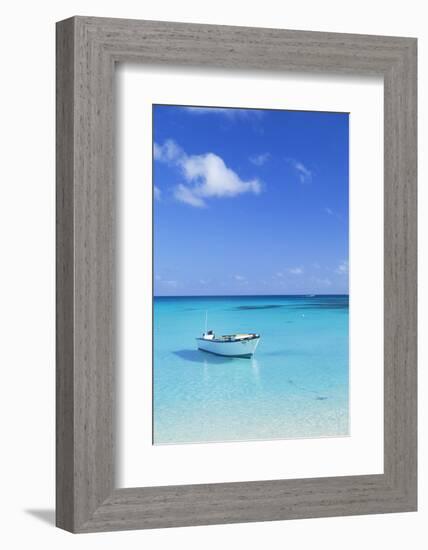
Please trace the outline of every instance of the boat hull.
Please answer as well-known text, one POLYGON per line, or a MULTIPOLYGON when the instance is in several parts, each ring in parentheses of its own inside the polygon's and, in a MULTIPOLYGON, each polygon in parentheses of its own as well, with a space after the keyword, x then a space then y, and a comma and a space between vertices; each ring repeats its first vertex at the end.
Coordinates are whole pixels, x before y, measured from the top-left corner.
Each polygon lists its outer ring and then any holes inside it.
POLYGON ((251 357, 255 352, 259 342, 260 338, 254 338, 245 340, 231 341, 227 341, 223 342, 201 338, 197 338, 198 349, 218 355, 232 357, 251 357))

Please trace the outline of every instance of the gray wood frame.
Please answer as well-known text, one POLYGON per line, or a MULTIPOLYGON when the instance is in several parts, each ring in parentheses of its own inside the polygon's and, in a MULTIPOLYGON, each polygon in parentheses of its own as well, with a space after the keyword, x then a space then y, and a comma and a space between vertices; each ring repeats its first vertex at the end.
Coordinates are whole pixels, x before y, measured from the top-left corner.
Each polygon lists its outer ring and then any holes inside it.
POLYGON ((415 511, 417 506, 416 269, 416 145, 416 39, 298 31, 80 17, 75 17, 57 23, 57 457, 57 526, 73 532, 87 532, 377 513, 415 511), (379 475, 120 489, 114 487, 115 429, 114 411, 115 317, 115 215, 113 102, 115 62, 203 66, 252 71, 310 71, 382 75, 384 79, 385 208, 384 335, 384 408, 384 474, 379 475))

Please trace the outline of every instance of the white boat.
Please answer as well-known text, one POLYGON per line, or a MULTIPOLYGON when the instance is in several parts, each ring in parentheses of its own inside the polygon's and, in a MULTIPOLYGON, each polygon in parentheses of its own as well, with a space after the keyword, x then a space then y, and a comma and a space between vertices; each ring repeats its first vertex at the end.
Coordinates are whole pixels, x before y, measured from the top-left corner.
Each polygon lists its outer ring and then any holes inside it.
POLYGON ((233 357, 251 357, 255 352, 260 340, 260 335, 253 333, 239 334, 225 335, 217 337, 212 330, 203 333, 201 338, 196 338, 198 347, 198 349, 218 355, 233 357))

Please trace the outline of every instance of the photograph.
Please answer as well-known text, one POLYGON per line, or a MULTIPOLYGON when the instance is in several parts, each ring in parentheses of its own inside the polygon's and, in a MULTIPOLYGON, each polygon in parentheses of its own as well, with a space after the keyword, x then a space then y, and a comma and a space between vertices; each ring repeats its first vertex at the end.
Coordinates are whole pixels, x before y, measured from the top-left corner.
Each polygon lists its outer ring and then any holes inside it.
POLYGON ((153 445, 349 436, 349 228, 348 211, 349 187, 349 113, 343 113, 155 104, 153 114, 153 445))

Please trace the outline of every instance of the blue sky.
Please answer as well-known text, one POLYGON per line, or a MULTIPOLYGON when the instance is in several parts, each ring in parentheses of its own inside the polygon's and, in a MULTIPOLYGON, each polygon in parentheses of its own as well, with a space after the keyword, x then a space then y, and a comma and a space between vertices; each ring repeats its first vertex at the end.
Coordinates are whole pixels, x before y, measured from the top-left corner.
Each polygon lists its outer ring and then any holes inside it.
POLYGON ((348 293, 348 204, 349 114, 290 111, 207 108, 155 105, 153 109, 154 159, 154 295, 177 295, 337 294, 348 293))

